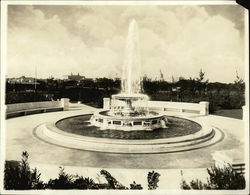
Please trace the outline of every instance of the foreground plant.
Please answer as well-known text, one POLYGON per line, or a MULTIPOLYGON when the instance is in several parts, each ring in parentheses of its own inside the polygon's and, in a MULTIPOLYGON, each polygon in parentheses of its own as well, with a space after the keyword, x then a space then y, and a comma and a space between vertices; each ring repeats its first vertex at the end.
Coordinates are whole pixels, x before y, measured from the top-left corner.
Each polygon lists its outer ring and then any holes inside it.
POLYGON ((8 190, 12 189, 13 190, 19 190, 38 189, 44 189, 45 187, 44 183, 40 179, 41 174, 36 168, 32 170, 30 168, 28 161, 29 154, 25 151, 22 153, 22 157, 21 162, 11 161, 6 161, 5 165, 4 176, 4 188, 8 190))
POLYGON ((151 171, 153 172, 149 172, 148 175, 147 179, 148 181, 148 189, 150 190, 154 190, 159 186, 157 185, 159 181, 160 174, 157 172, 151 171))
MULTIPOLYGON (((41 174, 36 168, 31 170, 28 161, 29 154, 26 151, 22 153, 22 158, 20 162, 14 161, 6 161, 5 165, 4 176, 4 188, 7 190, 19 190, 42 189, 88 189, 95 190, 104 189, 108 189, 129 190, 127 189, 135 190, 139 190, 143 189, 141 184, 137 184, 134 180, 130 185, 130 189, 122 184, 115 178, 106 170, 100 170, 101 175, 105 177, 107 183, 95 183, 94 180, 88 177, 79 176, 78 174, 75 175, 66 173, 64 167, 59 167, 58 177, 54 179, 50 179, 47 183, 43 182, 40 178, 41 174)), ((153 171, 151 177, 150 181, 152 186, 152 189, 156 189, 158 180, 158 176, 159 174, 153 171)))
POLYGON ((222 189, 234 190, 239 189, 245 189, 246 184, 245 179, 243 173, 239 173, 234 170, 231 165, 228 164, 228 165, 221 168, 214 165, 207 169, 208 175, 209 173, 209 178, 207 178, 207 183, 204 183, 199 180, 200 179, 192 180, 189 185, 185 180, 182 180, 181 185, 181 189, 189 190, 190 189, 202 190, 203 189, 211 189, 215 190, 222 189))
POLYGON ((103 175, 107 181, 109 185, 110 189, 129 189, 123 185, 114 178, 109 172, 105 170, 101 170, 100 172, 102 176, 103 175))

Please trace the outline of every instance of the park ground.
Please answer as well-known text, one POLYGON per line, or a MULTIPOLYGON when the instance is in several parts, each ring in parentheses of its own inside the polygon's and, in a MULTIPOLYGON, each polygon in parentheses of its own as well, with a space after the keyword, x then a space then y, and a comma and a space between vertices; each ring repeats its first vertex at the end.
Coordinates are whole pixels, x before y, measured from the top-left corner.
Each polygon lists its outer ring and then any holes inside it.
MULTIPOLYGON (((160 173, 159 189, 179 189, 182 177, 180 172, 182 171, 184 179, 188 181, 197 178, 206 181, 207 173, 206 168, 210 167, 213 162, 212 153, 215 151, 236 149, 240 152, 244 153, 244 124, 243 120, 214 115, 209 115, 202 118, 207 122, 223 131, 225 135, 224 139, 220 142, 212 146, 196 150, 174 153, 150 154, 120 154, 96 152, 66 148, 43 142, 35 137, 33 132, 36 127, 43 123, 52 121, 72 115, 93 113, 96 109, 92 107, 81 104, 71 104, 69 111, 58 112, 38 114, 14 118, 6 120, 5 149, 5 160, 20 160, 23 150, 29 153, 29 160, 31 167, 36 167, 42 173, 41 178, 45 181, 57 177, 59 170, 59 166, 63 166, 67 173, 77 174, 93 178, 98 182, 103 179, 98 175, 101 169, 106 169, 123 184, 126 185, 134 181, 143 185, 143 189, 147 188, 147 172, 154 170, 160 173)), ((230 115, 239 116, 239 114, 234 114, 241 111, 233 111, 230 115)))

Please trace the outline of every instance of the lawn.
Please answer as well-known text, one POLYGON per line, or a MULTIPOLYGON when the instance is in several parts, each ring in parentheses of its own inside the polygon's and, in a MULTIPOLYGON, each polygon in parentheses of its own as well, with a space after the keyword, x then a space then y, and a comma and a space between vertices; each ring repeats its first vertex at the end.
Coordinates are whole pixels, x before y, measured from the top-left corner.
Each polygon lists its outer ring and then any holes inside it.
POLYGON ((243 115, 243 113, 242 109, 231 109, 225 110, 227 109, 222 109, 217 111, 216 111, 214 115, 222 116, 227 117, 238 119, 242 119, 243 115))

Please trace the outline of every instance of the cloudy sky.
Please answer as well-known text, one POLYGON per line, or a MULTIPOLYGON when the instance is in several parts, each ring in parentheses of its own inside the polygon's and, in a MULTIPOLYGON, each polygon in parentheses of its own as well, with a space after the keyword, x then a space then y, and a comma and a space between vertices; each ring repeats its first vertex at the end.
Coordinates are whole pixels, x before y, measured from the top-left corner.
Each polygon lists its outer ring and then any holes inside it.
POLYGON ((56 78, 72 73, 79 73, 87 77, 120 77, 124 58, 125 43, 129 22, 134 18, 138 22, 140 39, 142 74, 154 78, 159 77, 161 69, 166 80, 170 80, 171 76, 177 77, 181 76, 187 78, 197 76, 200 69, 204 70, 209 81, 232 82, 236 78, 236 70, 240 76, 244 78, 244 9, 238 5, 182 6, 100 6, 87 6, 37 5, 33 6, 23 5, 9 5, 8 10, 7 73, 8 77, 35 76, 35 66, 37 66, 38 78, 46 78, 52 75, 56 78))

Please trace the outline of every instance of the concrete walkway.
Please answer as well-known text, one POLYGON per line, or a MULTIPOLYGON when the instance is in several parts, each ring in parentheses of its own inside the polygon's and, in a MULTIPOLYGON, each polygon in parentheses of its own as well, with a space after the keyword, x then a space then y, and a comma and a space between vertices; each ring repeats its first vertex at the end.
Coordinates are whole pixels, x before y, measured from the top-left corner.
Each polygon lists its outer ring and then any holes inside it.
MULTIPOLYGON (((161 154, 117 154, 85 151, 65 148, 44 142, 36 138, 33 134, 33 129, 42 123, 54 121, 68 116, 75 115, 85 114, 94 112, 96 109, 88 106, 76 104, 71 104, 71 109, 67 111, 39 114, 32 115, 14 118, 6 120, 5 139, 6 160, 20 160, 22 151, 28 151, 29 155, 29 162, 40 170, 45 177, 49 178, 57 175, 59 166, 65 166, 71 172, 81 171, 83 166, 87 170, 95 170, 91 172, 96 174, 103 168, 110 170, 117 169, 113 172, 121 173, 120 177, 124 177, 129 178, 130 174, 134 175, 133 179, 129 180, 130 184, 134 180, 139 183, 142 182, 135 179, 138 172, 138 178, 143 178, 146 182, 147 172, 152 169, 156 170, 161 169, 164 173, 164 169, 168 169, 165 177, 170 182, 172 176, 178 174, 180 178, 180 169, 187 170, 187 177, 194 178, 198 177, 199 173, 204 176, 206 175, 205 168, 209 167, 213 161, 211 154, 215 151, 219 150, 238 149, 239 152, 244 152, 244 124, 242 120, 228 118, 212 115, 201 117, 202 120, 222 130, 225 135, 224 139, 220 142, 212 146, 200 149, 184 152, 161 154), (196 169, 196 173, 192 172, 196 169), (142 171, 144 173, 142 177, 142 171)), ((169 189, 175 188, 178 182, 169 185, 169 189)), ((126 181, 125 178, 120 180, 126 181)))

